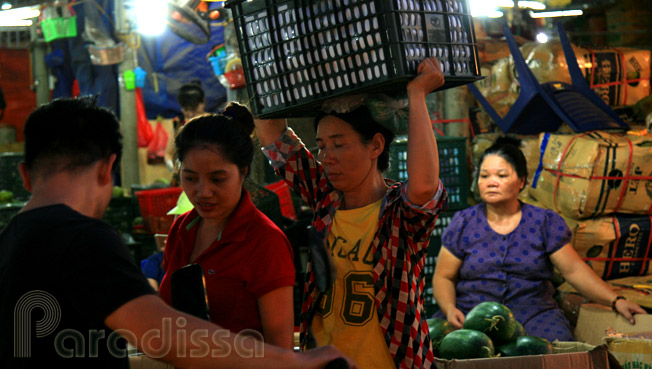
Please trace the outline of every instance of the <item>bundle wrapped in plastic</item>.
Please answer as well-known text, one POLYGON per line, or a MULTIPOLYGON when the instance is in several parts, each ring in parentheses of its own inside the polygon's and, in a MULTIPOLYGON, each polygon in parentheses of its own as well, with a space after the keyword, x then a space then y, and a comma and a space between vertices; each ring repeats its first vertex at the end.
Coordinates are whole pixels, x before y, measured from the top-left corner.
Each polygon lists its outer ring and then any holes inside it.
POLYGON ((345 113, 350 112, 363 105, 367 107, 376 122, 388 129, 396 135, 402 135, 407 134, 408 130, 409 112, 409 106, 407 97, 405 93, 396 94, 391 96, 383 93, 366 94, 349 95, 327 100, 322 105, 323 112, 345 113))

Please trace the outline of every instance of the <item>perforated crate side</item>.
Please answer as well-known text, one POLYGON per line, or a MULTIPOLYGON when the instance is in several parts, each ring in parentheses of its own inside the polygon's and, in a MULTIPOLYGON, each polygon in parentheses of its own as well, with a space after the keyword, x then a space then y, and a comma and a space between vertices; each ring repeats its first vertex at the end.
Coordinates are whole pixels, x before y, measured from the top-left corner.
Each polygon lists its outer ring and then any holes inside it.
POLYGON ((424 306, 428 317, 435 313, 438 308, 434 300, 432 281, 435 269, 438 254, 441 248, 441 235, 452 219, 455 213, 455 210, 446 210, 439 215, 437 222, 430 238, 430 242, 428 248, 428 252, 426 257, 423 271, 425 283, 424 294, 424 306))
POLYGON ((120 233, 132 233, 133 222, 135 218, 140 216, 140 208, 137 199, 132 197, 115 197, 111 199, 103 217, 103 220, 110 225, 120 233))
MULTIPOLYGON (((469 176, 466 159, 466 138, 462 137, 437 137, 437 141, 439 161, 439 176, 448 193, 449 199, 449 208, 457 209, 467 207, 467 200, 469 193, 469 176)), ((385 177, 404 182, 407 178, 407 141, 403 139, 395 142, 390 146, 390 168, 385 177)))
POLYGON ((173 187, 169 188, 154 189, 135 192, 137 198, 147 233, 154 234, 158 233, 163 234, 167 234, 174 220, 174 215, 167 215, 167 212, 175 207, 179 196, 183 190, 179 187, 173 187))
POLYGON ((480 79, 478 57, 472 17, 466 0, 418 0, 409 2, 397 0, 388 1, 382 0, 260 0, 256 1, 230 0, 226 4, 232 11, 245 76, 247 92, 251 98, 251 107, 255 115, 265 118, 276 117, 312 116, 324 100, 342 95, 372 91, 394 91, 405 88, 406 83, 415 76, 418 63, 426 57, 435 56, 440 60, 447 81, 441 89, 458 86, 480 79))

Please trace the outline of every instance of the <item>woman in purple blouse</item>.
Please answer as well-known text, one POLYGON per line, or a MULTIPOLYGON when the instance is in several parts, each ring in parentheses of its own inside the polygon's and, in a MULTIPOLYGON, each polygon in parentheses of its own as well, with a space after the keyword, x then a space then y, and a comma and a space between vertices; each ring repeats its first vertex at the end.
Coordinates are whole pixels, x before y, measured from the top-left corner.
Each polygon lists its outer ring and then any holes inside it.
POLYGON ((570 244, 571 231, 559 215, 550 210, 523 203, 518 200, 519 192, 525 187, 527 175, 526 161, 520 149, 518 140, 504 137, 500 139, 482 155, 479 165, 478 186, 483 202, 467 209, 457 212, 442 236, 442 245, 433 279, 434 296, 441 309, 435 316, 444 317, 456 328, 462 328, 466 313, 477 304, 486 301, 500 302, 510 308, 518 321, 522 323, 527 333, 549 339, 574 340, 569 323, 553 298, 554 288, 550 281, 553 275, 553 267, 557 268, 565 279, 583 295, 596 302, 608 305, 633 323, 632 313, 646 313, 641 307, 617 295, 579 256, 570 244))

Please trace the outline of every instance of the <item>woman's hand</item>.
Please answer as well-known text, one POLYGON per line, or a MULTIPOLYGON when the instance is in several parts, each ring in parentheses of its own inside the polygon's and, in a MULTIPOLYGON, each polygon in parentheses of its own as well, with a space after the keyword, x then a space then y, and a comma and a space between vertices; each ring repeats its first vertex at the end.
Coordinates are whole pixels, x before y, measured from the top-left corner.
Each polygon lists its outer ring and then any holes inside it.
POLYGON ((426 95, 440 87, 444 84, 444 78, 439 61, 434 57, 429 57, 422 61, 417 68, 418 76, 408 83, 407 88, 408 95, 416 94, 425 96, 426 95))
POLYGON ((460 329, 464 327, 463 326, 465 320, 465 316, 462 311, 456 308, 453 308, 448 312, 447 317, 448 322, 456 329, 460 329))
POLYGON ((632 314, 646 314, 645 310, 637 304, 623 299, 618 299, 615 303, 615 307, 618 313, 628 320, 632 324, 636 323, 632 314))

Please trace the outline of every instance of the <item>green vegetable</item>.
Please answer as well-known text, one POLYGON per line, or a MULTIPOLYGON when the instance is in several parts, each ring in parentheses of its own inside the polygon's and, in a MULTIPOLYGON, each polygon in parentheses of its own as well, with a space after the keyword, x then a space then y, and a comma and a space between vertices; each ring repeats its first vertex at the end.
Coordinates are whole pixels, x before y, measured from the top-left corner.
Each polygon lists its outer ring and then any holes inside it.
POLYGON ((484 358, 489 358, 494 356, 494 346, 492 340, 485 334, 476 330, 466 329, 460 329, 447 334, 442 340, 439 349, 440 357, 446 359, 461 359, 484 358))
POLYGON ((440 344, 442 340, 447 334, 451 333, 454 329, 447 320, 438 318, 432 318, 427 320, 427 322, 429 329, 429 334, 431 338, 433 349, 436 355, 438 354, 440 344))
POLYGON ((552 354, 552 346, 549 341, 541 337, 524 335, 519 337, 514 341, 497 347, 497 351, 503 356, 514 356, 537 355, 552 354))
POLYGON ((122 187, 118 186, 114 186, 113 189, 112 197, 123 197, 124 195, 124 191, 122 187))
POLYGON ((463 327, 466 329, 473 329, 485 333, 497 344, 505 343, 509 342, 509 339, 513 336, 516 329, 516 320, 512 312, 505 305, 495 302, 483 302, 471 309, 467 315, 463 327))
POLYGON ((0 203, 10 203, 14 201, 14 193, 8 190, 0 190, 0 203))

